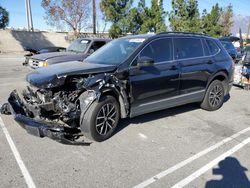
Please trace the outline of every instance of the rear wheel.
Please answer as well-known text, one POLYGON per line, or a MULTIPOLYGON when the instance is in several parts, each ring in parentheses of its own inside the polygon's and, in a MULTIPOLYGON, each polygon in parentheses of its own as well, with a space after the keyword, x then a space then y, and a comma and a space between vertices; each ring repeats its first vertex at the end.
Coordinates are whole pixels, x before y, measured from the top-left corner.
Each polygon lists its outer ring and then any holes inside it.
POLYGON ((81 130, 83 131, 84 135, 90 139, 100 142, 105 140, 112 136, 117 126, 120 116, 119 105, 115 98, 111 96, 103 96, 100 101, 95 101, 90 107, 82 118, 81 125, 81 130))
POLYGON ((224 89, 223 82, 222 82, 218 80, 214 80, 209 86, 207 90, 204 98, 202 103, 201 104, 201 108, 202 108, 209 111, 213 111, 218 109, 223 105, 224 99, 224 95, 225 91, 224 89))

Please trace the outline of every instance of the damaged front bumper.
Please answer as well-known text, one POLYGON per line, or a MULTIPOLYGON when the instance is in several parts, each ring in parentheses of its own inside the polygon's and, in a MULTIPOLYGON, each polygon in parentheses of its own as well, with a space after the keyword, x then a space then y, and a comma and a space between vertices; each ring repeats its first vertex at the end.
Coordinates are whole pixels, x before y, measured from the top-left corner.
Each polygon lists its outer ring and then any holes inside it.
MULTIPOLYGON (((49 122, 40 120, 36 120, 30 117, 29 118, 28 112, 22 102, 16 91, 14 90, 10 95, 10 96, 8 100, 9 106, 3 105, 2 109, 3 108, 8 108, 13 115, 16 122, 22 126, 29 134, 40 137, 48 137, 59 142, 64 144, 81 145, 88 145, 91 144, 83 141, 78 141, 79 139, 82 135, 80 130, 76 128, 71 128, 63 126, 61 124, 54 122, 49 122)), ((3 109, 0 111, 6 111, 4 112, 8 111, 3 109)))

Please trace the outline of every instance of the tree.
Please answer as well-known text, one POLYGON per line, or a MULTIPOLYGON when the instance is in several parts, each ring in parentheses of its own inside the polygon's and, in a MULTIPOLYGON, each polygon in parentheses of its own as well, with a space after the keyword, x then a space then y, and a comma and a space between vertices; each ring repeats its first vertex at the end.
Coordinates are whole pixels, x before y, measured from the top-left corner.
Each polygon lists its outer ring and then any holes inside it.
POLYGON ((169 19, 171 27, 173 31, 186 32, 200 32, 201 30, 201 23, 200 16, 198 8, 198 4, 197 0, 172 0, 172 9, 173 9, 169 14, 169 19))
POLYGON ((150 8, 146 8, 145 6, 145 2, 141 2, 142 6, 143 4, 142 8, 145 10, 140 13, 142 14, 141 17, 143 21, 142 25, 141 26, 140 33, 154 32, 156 33, 163 32, 167 30, 167 28, 165 24, 165 20, 166 12, 164 11, 163 4, 163 0, 151 0, 151 6, 150 8))
POLYGON ((117 0, 103 0, 101 3, 101 8, 104 13, 106 20, 112 23, 111 27, 109 31, 111 37, 113 38, 125 35, 128 33, 135 34, 151 32, 159 32, 166 31, 167 28, 165 24, 165 18, 164 20, 166 14, 163 8, 163 0, 151 0, 151 7, 146 7, 145 0, 139 0, 137 7, 130 8, 133 1, 131 0, 115 1, 117 0))
POLYGON ((72 29, 73 30, 75 35, 78 35, 83 28, 87 28, 91 25, 89 24, 90 12, 90 0, 42 0, 41 6, 45 9, 46 17, 45 17, 49 24, 56 27, 61 28, 66 23, 68 27, 72 29))
POLYGON ((143 23, 143 16, 142 12, 139 11, 138 8, 134 8, 136 7, 132 8, 127 16, 126 21, 128 23, 124 23, 127 24, 127 28, 129 33, 136 34, 140 33, 141 27, 143 23))
POLYGON ((188 2, 187 11, 189 19, 188 20, 187 24, 189 28, 189 30, 187 31, 194 32, 199 32, 201 31, 200 27, 201 29, 201 23, 199 11, 198 6, 198 1, 196 0, 189 0, 188 2))
POLYGON ((231 29, 233 25, 233 8, 231 4, 230 4, 225 8, 223 9, 221 17, 221 24, 223 27, 222 35, 225 36, 229 36, 231 33, 231 29))
POLYGON ((114 0, 102 0, 100 4, 101 9, 104 14, 106 20, 112 23, 111 28, 110 26, 109 34, 111 38, 115 38, 123 35, 127 33, 129 28, 126 19, 129 13, 131 6, 133 2, 132 0, 118 0, 120 1, 114 0))
POLYGON ((214 37, 218 37, 222 35, 223 30, 223 26, 220 24, 220 20, 222 11, 217 2, 217 4, 213 6, 211 12, 209 13, 208 14, 206 10, 203 11, 202 18, 202 30, 203 32, 208 34, 214 37))
POLYGON ((126 19, 127 21, 128 29, 130 33, 134 34, 145 33, 150 31, 146 23, 147 23, 149 19, 152 19, 148 16, 150 16, 150 9, 147 7, 146 6, 145 0, 141 0, 138 2, 138 6, 131 9, 126 19))
POLYGON ((0 29, 2 29, 3 27, 3 29, 7 27, 9 23, 9 14, 7 10, 0 6, 0 29))

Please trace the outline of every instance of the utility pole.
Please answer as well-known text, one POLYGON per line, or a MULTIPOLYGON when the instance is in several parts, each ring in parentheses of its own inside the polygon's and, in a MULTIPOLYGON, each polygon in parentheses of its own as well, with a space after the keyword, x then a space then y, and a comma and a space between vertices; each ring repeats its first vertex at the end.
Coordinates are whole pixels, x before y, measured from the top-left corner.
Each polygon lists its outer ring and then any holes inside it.
POLYGON ((248 23, 248 28, 247 32, 246 41, 248 42, 250 31, 250 19, 248 23))
POLYGON ((96 34, 96 0, 92 0, 93 10, 93 34, 96 34))
POLYGON ((25 0, 25 4, 26 16, 27 28, 29 32, 30 30, 30 24, 29 17, 28 8, 28 4, 27 0, 25 0))
POLYGON ((28 25, 28 31, 34 31, 33 24, 32 15, 31 11, 30 0, 25 0, 26 15, 27 27, 28 25))
POLYGON ((30 20, 30 27, 31 31, 34 31, 33 24, 32 15, 31 11, 30 0, 27 0, 28 2, 29 18, 30 20))
POLYGON ((239 32, 240 42, 240 49, 243 50, 243 43, 242 32, 241 28, 239 28, 239 32))

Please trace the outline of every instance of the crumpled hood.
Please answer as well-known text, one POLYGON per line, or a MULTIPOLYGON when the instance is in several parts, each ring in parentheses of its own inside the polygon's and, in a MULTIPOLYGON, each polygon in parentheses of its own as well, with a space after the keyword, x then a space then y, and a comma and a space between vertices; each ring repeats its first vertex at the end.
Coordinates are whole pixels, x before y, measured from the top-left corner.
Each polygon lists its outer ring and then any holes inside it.
POLYGON ((83 62, 75 61, 73 62, 69 62, 57 64, 44 68, 40 68, 27 75, 26 79, 30 84, 39 88, 50 88, 59 86, 64 84, 64 82, 67 76, 72 75, 81 75, 92 74, 110 72, 114 71, 116 69, 115 65, 94 64, 83 62))
POLYGON ((32 59, 43 61, 53 58, 55 58, 67 56, 73 56, 77 55, 77 53, 71 52, 50 52, 52 53, 47 53, 34 55, 33 54, 32 59))

